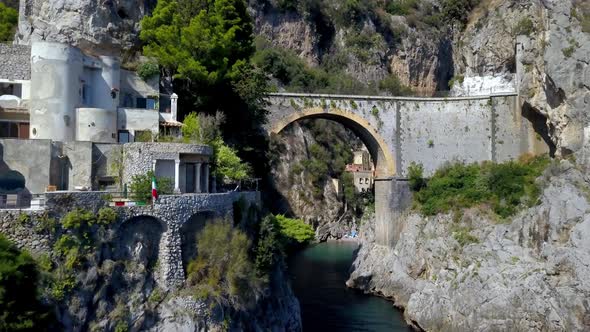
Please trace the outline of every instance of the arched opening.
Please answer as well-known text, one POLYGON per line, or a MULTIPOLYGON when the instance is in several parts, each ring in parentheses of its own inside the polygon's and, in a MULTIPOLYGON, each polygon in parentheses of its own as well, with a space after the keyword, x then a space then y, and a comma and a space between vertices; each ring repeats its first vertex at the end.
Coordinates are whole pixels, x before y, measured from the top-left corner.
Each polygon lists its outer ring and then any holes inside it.
POLYGON ((296 113, 276 124, 272 129, 272 133, 278 134, 285 128, 296 121, 304 119, 325 119, 334 121, 340 123, 353 132, 363 143, 367 148, 375 165, 376 177, 381 178, 393 177, 396 173, 396 167, 395 160, 385 141, 379 134, 376 129, 371 126, 368 121, 359 116, 352 113, 338 109, 331 109, 327 112, 321 108, 309 108, 296 113))
POLYGON ((142 215, 131 218, 123 222, 117 231, 115 240, 110 248, 111 258, 116 263, 104 265, 100 268, 110 270, 109 277, 106 281, 105 297, 112 308, 125 304, 127 306, 135 306, 137 302, 133 302, 131 294, 141 294, 145 297, 139 300, 146 301, 157 286, 158 263, 161 238, 166 229, 164 223, 154 217, 142 215))
POLYGON ((162 222, 156 218, 151 216, 137 216, 129 219, 120 226, 118 233, 117 247, 114 255, 117 260, 132 260, 142 265, 147 269, 154 267, 158 259, 158 255, 160 247, 160 241, 165 228, 162 222))
POLYGON ((182 262, 184 271, 186 271, 188 265, 197 255, 197 245, 196 238, 198 234, 205 226, 207 222, 211 221, 215 218, 215 214, 210 211, 202 211, 204 212, 199 212, 193 215, 182 225, 180 230, 181 240, 182 262))

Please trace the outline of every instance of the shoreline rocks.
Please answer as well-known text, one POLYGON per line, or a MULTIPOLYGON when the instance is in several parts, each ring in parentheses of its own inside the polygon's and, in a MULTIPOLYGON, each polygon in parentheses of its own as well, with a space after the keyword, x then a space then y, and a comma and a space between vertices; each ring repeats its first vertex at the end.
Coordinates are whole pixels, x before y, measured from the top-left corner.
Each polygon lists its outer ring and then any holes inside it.
POLYGON ((391 299, 396 305, 405 309, 404 316, 408 323, 427 331, 582 331, 590 329, 590 244, 590 211, 588 177, 568 161, 562 161, 560 165, 548 170, 543 180, 547 183, 538 205, 521 212, 509 220, 498 222, 480 209, 467 210, 458 222, 449 214, 426 217, 411 212, 396 221, 404 224, 400 239, 394 248, 376 245, 373 241, 374 234, 371 223, 365 223, 361 231, 361 246, 358 251, 347 286, 391 299), (473 238, 462 246, 457 239, 461 236, 459 229, 466 230, 473 238))

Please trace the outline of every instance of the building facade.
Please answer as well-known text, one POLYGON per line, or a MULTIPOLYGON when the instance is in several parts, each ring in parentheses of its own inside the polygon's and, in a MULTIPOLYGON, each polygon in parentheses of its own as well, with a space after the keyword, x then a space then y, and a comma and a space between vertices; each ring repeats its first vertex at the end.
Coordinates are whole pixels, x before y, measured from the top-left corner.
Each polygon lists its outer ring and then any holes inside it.
POLYGON ((121 190, 134 176, 153 171, 157 177, 167 177, 173 182, 175 193, 207 193, 215 190, 210 181, 211 148, 203 145, 172 143, 156 143, 158 135, 179 136, 182 124, 177 121, 177 96, 159 93, 159 75, 143 80, 135 72, 121 68, 120 57, 110 55, 98 56, 84 54, 80 49, 60 43, 35 42, 30 46, 0 44, 0 54, 3 60, 0 64, 0 206, 13 196, 22 201, 48 190, 121 190))
POLYGON ((346 165, 345 171, 352 174, 355 187, 358 192, 371 192, 373 189, 375 173, 374 169, 369 152, 365 150, 364 150, 354 152, 353 163, 346 165))

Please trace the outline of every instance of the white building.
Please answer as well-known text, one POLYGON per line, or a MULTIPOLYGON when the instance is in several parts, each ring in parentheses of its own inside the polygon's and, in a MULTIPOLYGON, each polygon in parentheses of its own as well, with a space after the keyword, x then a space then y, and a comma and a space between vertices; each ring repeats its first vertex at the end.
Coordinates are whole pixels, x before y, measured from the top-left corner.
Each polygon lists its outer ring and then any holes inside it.
POLYGON ((143 81, 135 72, 122 69, 119 57, 110 55, 91 56, 74 47, 60 43, 36 42, 29 46, 0 44, 0 156, 0 206, 8 195, 25 197, 51 190, 85 190, 111 188, 117 183, 116 179, 122 177, 124 183, 128 183, 134 175, 143 174, 151 170, 158 176, 171 178, 176 193, 207 193, 215 189, 209 180, 209 165, 212 152, 210 146, 153 142, 160 133, 179 135, 182 124, 177 121, 177 95, 160 94, 158 76, 143 81), (113 160, 118 160, 124 170, 119 174, 114 174, 113 160), (15 187, 15 179, 25 182, 15 187))
POLYGON ((353 163, 346 166, 345 171, 351 173, 353 176, 354 185, 358 192, 371 192, 374 184, 374 167, 371 160, 370 154, 365 150, 361 150, 359 151, 355 151, 354 154, 353 163))

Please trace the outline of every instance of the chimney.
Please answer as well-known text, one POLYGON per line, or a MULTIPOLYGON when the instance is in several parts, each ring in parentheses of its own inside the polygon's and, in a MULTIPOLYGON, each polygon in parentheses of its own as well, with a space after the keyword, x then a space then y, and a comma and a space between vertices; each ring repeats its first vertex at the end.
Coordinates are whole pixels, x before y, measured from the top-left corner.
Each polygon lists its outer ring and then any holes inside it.
POLYGON ((172 121, 177 121, 177 111, 178 95, 175 93, 173 93, 170 98, 171 98, 171 115, 172 121))

